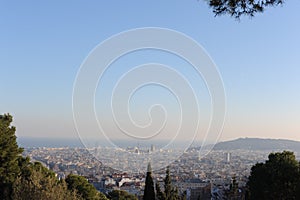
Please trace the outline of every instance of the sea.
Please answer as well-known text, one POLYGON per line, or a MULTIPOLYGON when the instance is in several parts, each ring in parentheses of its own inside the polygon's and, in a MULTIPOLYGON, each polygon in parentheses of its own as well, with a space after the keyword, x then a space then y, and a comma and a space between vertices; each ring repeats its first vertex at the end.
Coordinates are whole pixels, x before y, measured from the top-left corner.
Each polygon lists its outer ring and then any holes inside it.
MULTIPOLYGON (((45 138, 25 137, 18 137, 17 140, 19 146, 25 148, 37 148, 42 147, 53 148, 68 147, 72 148, 79 147, 77 148, 94 147, 109 147, 113 146, 123 148, 133 147, 146 148, 153 146, 157 148, 160 148, 164 146, 169 143, 169 141, 163 140, 154 141, 140 140, 133 141, 123 140, 114 140, 110 142, 101 140, 91 139, 88 141, 83 142, 78 138, 45 138)), ((173 143, 169 146, 175 148, 186 148, 187 142, 182 142, 178 141, 173 143)), ((200 146, 202 142, 195 142, 190 146, 200 146)))

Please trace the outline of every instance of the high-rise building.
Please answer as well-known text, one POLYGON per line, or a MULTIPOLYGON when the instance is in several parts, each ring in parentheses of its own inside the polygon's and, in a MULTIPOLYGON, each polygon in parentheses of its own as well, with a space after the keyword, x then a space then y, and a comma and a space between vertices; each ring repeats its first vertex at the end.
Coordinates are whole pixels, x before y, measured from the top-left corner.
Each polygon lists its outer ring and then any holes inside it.
POLYGON ((230 163, 231 157, 231 153, 229 152, 228 151, 225 155, 225 159, 226 163, 230 163))
POLYGON ((152 143, 151 148, 151 152, 154 152, 155 151, 155 147, 152 143))

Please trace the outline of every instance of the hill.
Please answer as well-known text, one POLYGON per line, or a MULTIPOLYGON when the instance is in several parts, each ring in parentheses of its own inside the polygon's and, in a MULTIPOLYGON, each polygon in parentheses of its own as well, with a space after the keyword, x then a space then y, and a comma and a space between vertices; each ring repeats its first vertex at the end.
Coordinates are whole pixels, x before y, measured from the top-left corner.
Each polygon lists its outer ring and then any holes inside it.
POLYGON ((270 139, 250 138, 239 138, 239 139, 228 141, 217 143, 214 147, 215 150, 235 150, 239 149, 248 150, 260 150, 273 151, 292 150, 290 151, 300 152, 300 142, 298 141, 289 140, 283 139, 270 139))

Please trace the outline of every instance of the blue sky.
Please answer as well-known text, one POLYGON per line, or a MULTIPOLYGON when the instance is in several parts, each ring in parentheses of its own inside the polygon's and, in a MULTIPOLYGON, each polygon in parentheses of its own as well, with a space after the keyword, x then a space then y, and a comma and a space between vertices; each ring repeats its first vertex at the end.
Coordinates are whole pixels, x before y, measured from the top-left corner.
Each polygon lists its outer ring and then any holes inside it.
POLYGON ((214 17, 212 11, 204 1, 181 1, 177 0, 155 1, 116 1, 92 1, 88 2, 78 1, 50 1, 46 2, 30 1, 22 2, 2 1, 0 8, 0 69, 1 73, 0 88, 1 94, 0 113, 10 112, 14 117, 18 136, 50 137, 76 137, 72 116, 72 93, 74 80, 81 64, 90 51, 99 43, 111 36, 125 30, 143 27, 159 27, 173 29, 191 37, 203 46, 217 65, 223 79, 227 98, 227 117, 221 139, 225 140, 240 137, 253 137, 284 138, 300 140, 300 92, 300 28, 299 24, 300 16, 300 3, 296 0, 289 0, 281 7, 271 8, 251 19, 245 17, 238 21, 227 16, 214 17))

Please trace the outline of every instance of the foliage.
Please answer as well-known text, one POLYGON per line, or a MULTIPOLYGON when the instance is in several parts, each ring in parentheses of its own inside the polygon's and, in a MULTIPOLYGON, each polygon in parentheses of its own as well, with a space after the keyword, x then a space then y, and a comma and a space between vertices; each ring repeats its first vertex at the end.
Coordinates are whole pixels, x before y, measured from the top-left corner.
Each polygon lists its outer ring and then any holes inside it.
POLYGON ((180 200, 181 199, 179 195, 179 192, 177 187, 173 187, 171 191, 171 196, 170 200, 180 200))
MULTIPOLYGON (((13 185, 13 189, 12 198, 15 200, 25 200, 29 199, 36 200, 40 199, 49 200, 77 200, 82 199, 74 192, 68 191, 65 181, 60 181, 55 177, 53 172, 44 167, 40 163, 36 162, 34 164, 30 163, 25 167, 23 169, 22 175, 18 177, 13 185)), ((25 159, 24 162, 28 162, 25 159)))
POLYGON ((151 166, 149 162, 148 167, 145 183, 145 187, 144 191, 143 200, 153 200, 155 199, 155 195, 153 179, 152 177, 151 166))
POLYGON ((111 200, 138 200, 136 199, 138 198, 133 195, 128 193, 128 192, 121 190, 114 190, 110 192, 109 193, 108 195, 111 200))
POLYGON ((241 199, 241 195, 240 197, 239 192, 238 183, 235 176, 233 176, 232 179, 232 183, 230 185, 230 189, 228 191, 227 190, 225 194, 227 199, 232 200, 237 200, 241 199))
POLYGON ((164 194, 165 200, 176 200, 180 199, 178 192, 178 189, 172 186, 171 180, 170 171, 169 167, 167 167, 166 174, 166 176, 164 180, 164 194))
POLYGON ((16 181, 13 186, 13 199, 22 200, 30 199, 35 200, 35 199, 64 200, 82 200, 84 199, 107 200, 106 196, 96 190, 84 177, 73 175, 69 175, 66 180, 59 181, 55 176, 54 172, 50 171, 39 162, 31 163, 28 158, 19 159, 19 165, 21 169, 21 174, 16 181))
POLYGON ((76 189, 68 190, 68 187, 75 186, 70 184, 68 186, 64 180, 59 181, 55 176, 54 172, 48 169, 38 162, 31 163, 28 157, 25 158, 20 155, 24 149, 18 147, 15 134, 15 127, 11 126, 12 118, 8 113, 4 115, 0 115, 0 199, 8 200, 12 199, 17 200, 41 200, 39 199, 48 200, 69 200, 92 199, 107 200, 107 198, 100 193, 82 177, 78 178, 79 182, 76 189), (95 194, 96 198, 90 198, 91 194, 95 194), (83 193, 85 198, 80 197, 83 193), (80 193, 80 195, 77 194, 77 189, 80 193))
POLYGON ((165 195, 161 190, 160 186, 158 182, 157 181, 155 185, 156 193, 156 199, 159 200, 165 200, 165 198, 166 200, 165 195))
POLYGON ((166 176, 164 180, 164 190, 165 198, 166 200, 170 200, 171 198, 172 187, 171 182, 170 171, 169 166, 166 171, 166 176))
POLYGON ((260 13, 263 12, 265 8, 272 6, 276 6, 284 4, 284 0, 208 0, 209 6, 212 8, 215 15, 228 14, 236 18, 239 18, 243 15, 249 16, 253 17, 256 13, 260 13))
MULTIPOLYGON (((187 200, 187 193, 188 192, 184 191, 181 197, 182 200, 187 200)), ((199 198, 200 198, 200 197, 199 196, 199 198)))
POLYGON ((156 194, 156 198, 154 199, 161 200, 177 200, 186 198, 183 196, 181 197, 180 198, 178 189, 175 187, 173 187, 171 180, 170 171, 169 167, 167 167, 166 174, 166 176, 164 180, 164 190, 162 193, 160 186, 158 182, 156 182, 155 186, 156 194))
POLYGON ((19 167, 18 166, 18 159, 23 150, 23 149, 19 148, 17 144, 15 133, 16 129, 14 126, 11 126, 12 120, 12 116, 8 114, 3 114, 5 115, 0 115, 0 194, 4 197, 2 198, 7 199, 11 198, 9 197, 11 192, 12 184, 16 179, 20 171, 19 167))
POLYGON ((109 200, 106 196, 106 195, 100 192, 98 193, 99 195, 100 200, 109 200))
POLYGON ((104 200, 107 198, 100 194, 99 193, 94 186, 92 184, 88 183, 87 179, 81 176, 71 174, 69 175, 68 175, 65 181, 66 181, 68 189, 74 192, 77 192, 83 199, 90 200, 104 200))
POLYGON ((300 196, 298 196, 299 190, 300 181, 299 162, 297 161, 293 152, 284 151, 281 153, 272 153, 268 156, 268 160, 264 163, 258 163, 251 168, 251 173, 247 184, 249 191, 250 199, 254 199, 258 200, 263 199, 279 199, 283 200, 288 199, 299 199, 300 196))

